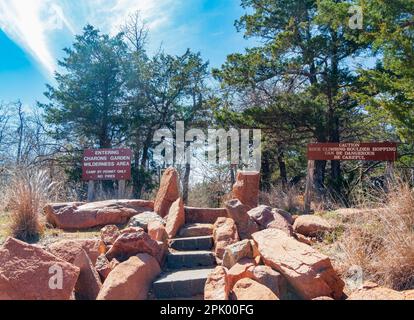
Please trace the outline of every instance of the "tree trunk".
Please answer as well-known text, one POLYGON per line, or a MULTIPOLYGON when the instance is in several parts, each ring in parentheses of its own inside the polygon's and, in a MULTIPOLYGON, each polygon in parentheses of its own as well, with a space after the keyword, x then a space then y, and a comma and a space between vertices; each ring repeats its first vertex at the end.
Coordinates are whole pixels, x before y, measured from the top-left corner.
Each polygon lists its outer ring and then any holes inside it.
POLYGON ((149 152, 150 147, 152 139, 152 135, 148 134, 147 138, 144 143, 142 151, 142 156, 140 166, 138 169, 138 177, 136 194, 140 197, 142 196, 143 191, 145 187, 145 183, 141 177, 142 174, 146 172, 148 168, 149 152))
POLYGON ((279 149, 279 154, 277 159, 279 166, 280 175, 282 183, 282 187, 285 192, 286 190, 288 180, 287 173, 286 164, 284 160, 284 155, 283 151, 279 149))
MULTIPOLYGON (((270 191, 271 181, 271 163, 270 165, 271 159, 270 160, 271 155, 270 153, 267 149, 263 154, 262 169, 262 186, 263 190, 268 191, 270 191)), ((233 186, 234 184, 236 182, 233 182, 233 186)))
POLYGON ((24 128, 24 115, 22 109, 22 104, 19 100, 18 105, 18 115, 19 119, 18 138, 18 142, 17 157, 16 161, 17 165, 20 165, 22 156, 22 147, 24 128))
POLYGON ((230 189, 231 191, 236 182, 236 175, 237 169, 237 165, 230 165, 230 181, 231 179, 230 183, 231 183, 230 189))
POLYGON ((134 170, 132 178, 133 186, 133 195, 135 199, 140 199, 141 197, 141 189, 139 176, 140 162, 140 152, 139 150, 135 150, 134 153, 134 170), (137 178, 138 176, 138 180, 137 178))
POLYGON ((319 160, 315 161, 315 165, 314 176, 313 181, 314 179, 314 189, 318 196, 322 196, 324 193, 325 188, 325 184, 324 181, 325 181, 326 163, 328 162, 319 160))
MULTIPOLYGON (((330 172, 331 179, 330 192, 340 199, 344 200, 341 193, 342 187, 342 180, 341 165, 340 161, 334 160, 331 163, 331 174, 330 172)), ((330 142, 337 143, 341 142, 340 141, 339 124, 339 120, 337 116, 331 115, 331 121, 330 142)))
MULTIPOLYGON (((336 113, 336 108, 338 105, 337 99, 339 88, 339 70, 338 47, 338 40, 337 31, 333 29, 331 32, 332 37, 331 58, 331 73, 330 85, 328 94, 329 104, 328 118, 329 138, 329 142, 336 143, 340 143, 340 124, 339 117, 336 113)), ((341 166, 339 161, 331 161, 331 183, 330 188, 332 193, 340 199, 342 199, 341 191, 342 187, 341 166)))

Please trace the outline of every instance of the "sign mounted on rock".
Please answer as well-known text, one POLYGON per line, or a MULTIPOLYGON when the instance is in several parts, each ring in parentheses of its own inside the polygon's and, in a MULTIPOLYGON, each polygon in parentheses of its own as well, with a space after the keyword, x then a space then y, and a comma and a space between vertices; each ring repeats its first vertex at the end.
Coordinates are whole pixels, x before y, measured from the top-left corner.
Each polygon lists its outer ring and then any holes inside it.
POLYGON ((132 151, 129 149, 86 149, 84 153, 82 168, 82 179, 86 181, 115 180, 131 180, 131 171, 132 151))

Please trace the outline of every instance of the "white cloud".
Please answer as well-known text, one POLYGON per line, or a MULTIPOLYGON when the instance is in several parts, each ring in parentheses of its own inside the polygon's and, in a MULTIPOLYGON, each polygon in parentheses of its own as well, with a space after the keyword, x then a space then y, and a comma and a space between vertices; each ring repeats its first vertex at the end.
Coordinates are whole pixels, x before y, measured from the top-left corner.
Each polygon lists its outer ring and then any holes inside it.
POLYGON ((51 74, 55 68, 54 60, 47 45, 47 38, 46 36, 47 28, 51 28, 50 19, 42 20, 41 18, 45 11, 46 7, 45 8, 46 1, 40 0, 33 0, 29 1, 23 0, 2 0, 0 3, 0 28, 15 41, 31 53, 43 66, 51 74))
POLYGON ((113 1, 97 0, 99 1, 103 1, 107 4, 106 13, 112 17, 107 23, 109 22, 109 28, 105 31, 113 33, 119 32, 119 28, 124 22, 127 17, 139 11, 142 17, 150 31, 154 31, 166 25, 172 19, 173 9, 179 6, 182 0, 111 0, 113 1), (112 2, 112 6, 108 4, 112 2))
POLYGON ((56 67, 57 56, 53 53, 62 48, 54 48, 51 37, 59 34, 57 32, 65 30, 73 34, 80 32, 83 26, 89 23, 106 32, 116 33, 126 17, 136 11, 140 11, 143 18, 148 23, 148 27, 152 30, 159 28, 170 20, 173 6, 181 1, 175 0, 88 0, 84 1, 62 0, 0 0, 0 27, 6 34, 34 57, 49 75, 52 75, 56 67))

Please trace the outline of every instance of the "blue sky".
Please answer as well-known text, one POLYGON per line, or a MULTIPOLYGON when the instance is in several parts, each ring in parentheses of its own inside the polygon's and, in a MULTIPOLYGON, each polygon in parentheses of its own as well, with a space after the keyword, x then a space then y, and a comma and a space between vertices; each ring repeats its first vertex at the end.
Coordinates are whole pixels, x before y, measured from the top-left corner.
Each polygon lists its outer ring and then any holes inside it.
POLYGON ((44 101, 45 83, 53 83, 53 72, 56 68, 56 61, 63 56, 62 49, 71 45, 74 35, 80 33, 85 24, 90 23, 104 32, 114 34, 128 15, 139 10, 150 30, 149 51, 154 52, 162 45, 165 51, 172 54, 181 54, 188 48, 200 52, 205 60, 209 60, 213 67, 221 66, 227 55, 234 52, 242 52, 248 43, 241 34, 236 32, 233 22, 244 13, 239 0, 85 0, 81 1, 65 0, 0 0, 0 101, 12 101, 20 99, 27 105, 34 105, 37 100, 44 101))

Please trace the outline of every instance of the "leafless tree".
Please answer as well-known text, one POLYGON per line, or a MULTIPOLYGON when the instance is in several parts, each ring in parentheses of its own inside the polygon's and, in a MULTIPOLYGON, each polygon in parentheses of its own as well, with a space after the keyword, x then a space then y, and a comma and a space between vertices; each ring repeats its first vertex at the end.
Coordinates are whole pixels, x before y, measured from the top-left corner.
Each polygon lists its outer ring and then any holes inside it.
POLYGON ((147 43, 148 37, 148 29, 146 23, 142 19, 140 11, 136 11, 136 12, 130 15, 125 23, 120 30, 124 33, 125 38, 127 39, 129 43, 136 52, 140 52, 144 51, 144 49, 147 43))

